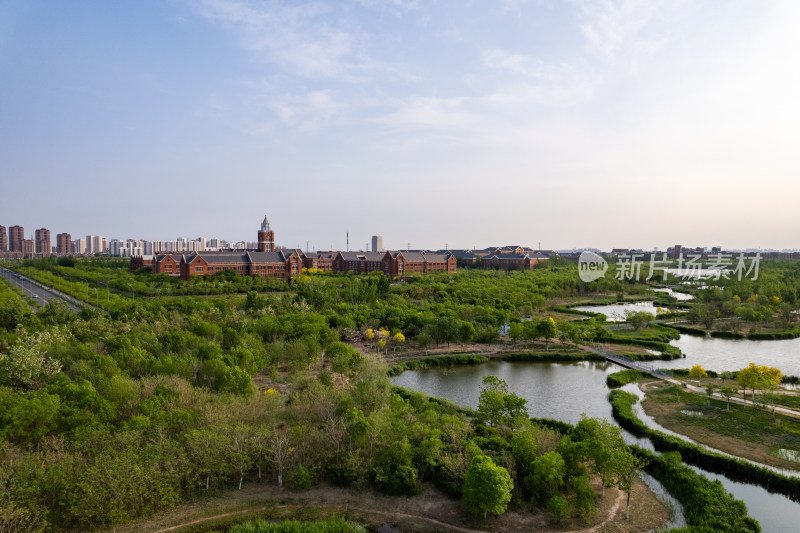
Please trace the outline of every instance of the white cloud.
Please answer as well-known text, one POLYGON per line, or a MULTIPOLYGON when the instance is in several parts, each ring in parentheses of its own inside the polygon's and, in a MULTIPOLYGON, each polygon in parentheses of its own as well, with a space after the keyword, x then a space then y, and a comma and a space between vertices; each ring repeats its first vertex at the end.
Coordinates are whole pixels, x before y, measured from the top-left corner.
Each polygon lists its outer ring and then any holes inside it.
POLYGON ((661 28, 668 12, 680 7, 681 1, 667 2, 660 0, 585 0, 576 3, 581 14, 580 29, 586 41, 586 48, 590 54, 607 61, 617 60, 622 55, 645 53, 659 47, 662 39, 652 28, 653 22, 660 22, 661 28))
POLYGON ((199 0, 194 3, 199 14, 210 21, 223 25, 236 33, 243 46, 259 55, 263 60, 288 67, 294 74, 306 77, 334 77, 362 69, 368 64, 364 51, 364 35, 357 27, 329 16, 333 10, 329 5, 313 3, 287 6, 280 2, 256 3, 243 0, 199 0))

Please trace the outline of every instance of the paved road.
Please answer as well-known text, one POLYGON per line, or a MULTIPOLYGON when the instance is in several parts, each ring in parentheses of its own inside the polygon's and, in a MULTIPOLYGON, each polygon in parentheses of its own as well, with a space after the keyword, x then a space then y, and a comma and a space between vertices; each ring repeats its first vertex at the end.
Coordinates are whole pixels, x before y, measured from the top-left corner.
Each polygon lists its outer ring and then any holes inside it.
POLYGON ((75 312, 79 312, 83 309, 59 292, 53 289, 45 288, 41 284, 31 280, 10 270, 0 267, 0 274, 8 280, 13 285, 19 288, 28 296, 37 301, 42 305, 46 305, 51 299, 56 299, 64 301, 70 310, 75 312))

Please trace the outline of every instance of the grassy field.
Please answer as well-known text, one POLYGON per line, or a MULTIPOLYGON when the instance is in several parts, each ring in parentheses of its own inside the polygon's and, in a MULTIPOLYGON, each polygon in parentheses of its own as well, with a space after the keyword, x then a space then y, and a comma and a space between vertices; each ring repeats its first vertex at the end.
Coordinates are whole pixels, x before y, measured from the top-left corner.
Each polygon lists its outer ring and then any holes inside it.
POLYGON ((770 412, 731 403, 729 412, 724 400, 712 399, 709 407, 706 395, 694 394, 681 390, 679 400, 676 386, 659 383, 650 383, 645 386, 647 395, 642 405, 648 415, 653 416, 657 422, 666 428, 686 436, 696 441, 727 453, 762 463, 794 470, 800 470, 800 463, 779 457, 779 450, 800 450, 800 420, 780 415, 773 416, 770 412))

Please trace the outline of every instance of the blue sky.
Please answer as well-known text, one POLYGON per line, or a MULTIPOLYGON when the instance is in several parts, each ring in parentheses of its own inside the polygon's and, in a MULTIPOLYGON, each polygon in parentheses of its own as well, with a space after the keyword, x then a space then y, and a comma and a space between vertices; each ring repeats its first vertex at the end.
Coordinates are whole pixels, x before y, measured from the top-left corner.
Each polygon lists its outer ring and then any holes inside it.
POLYGON ((800 4, 792 1, 448 1, 363 0, 316 2, 209 0, 47 2, 7 0, 0 4, 0 223, 81 235, 159 240, 202 236, 252 240, 265 212, 269 216, 279 245, 343 248, 348 230, 352 249, 362 247, 373 233, 383 235, 386 247, 460 248, 516 243, 545 247, 663 247, 673 244, 800 248, 800 217, 795 206, 800 195, 800 57, 800 4))

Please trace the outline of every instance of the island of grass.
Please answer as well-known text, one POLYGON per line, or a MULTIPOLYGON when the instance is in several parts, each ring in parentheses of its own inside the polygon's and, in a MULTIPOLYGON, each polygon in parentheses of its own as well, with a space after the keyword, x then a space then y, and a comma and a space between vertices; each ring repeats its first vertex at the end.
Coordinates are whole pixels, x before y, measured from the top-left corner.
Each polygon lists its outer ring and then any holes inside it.
MULTIPOLYGON (((776 467, 800 471, 800 418, 774 413, 762 406, 743 405, 697 392, 688 392, 685 388, 659 381, 643 381, 639 387, 646 393, 641 407, 663 427, 700 443, 729 454, 776 467)), ((800 405, 800 396, 788 393, 774 396, 779 399, 778 404, 793 407, 800 405)))

